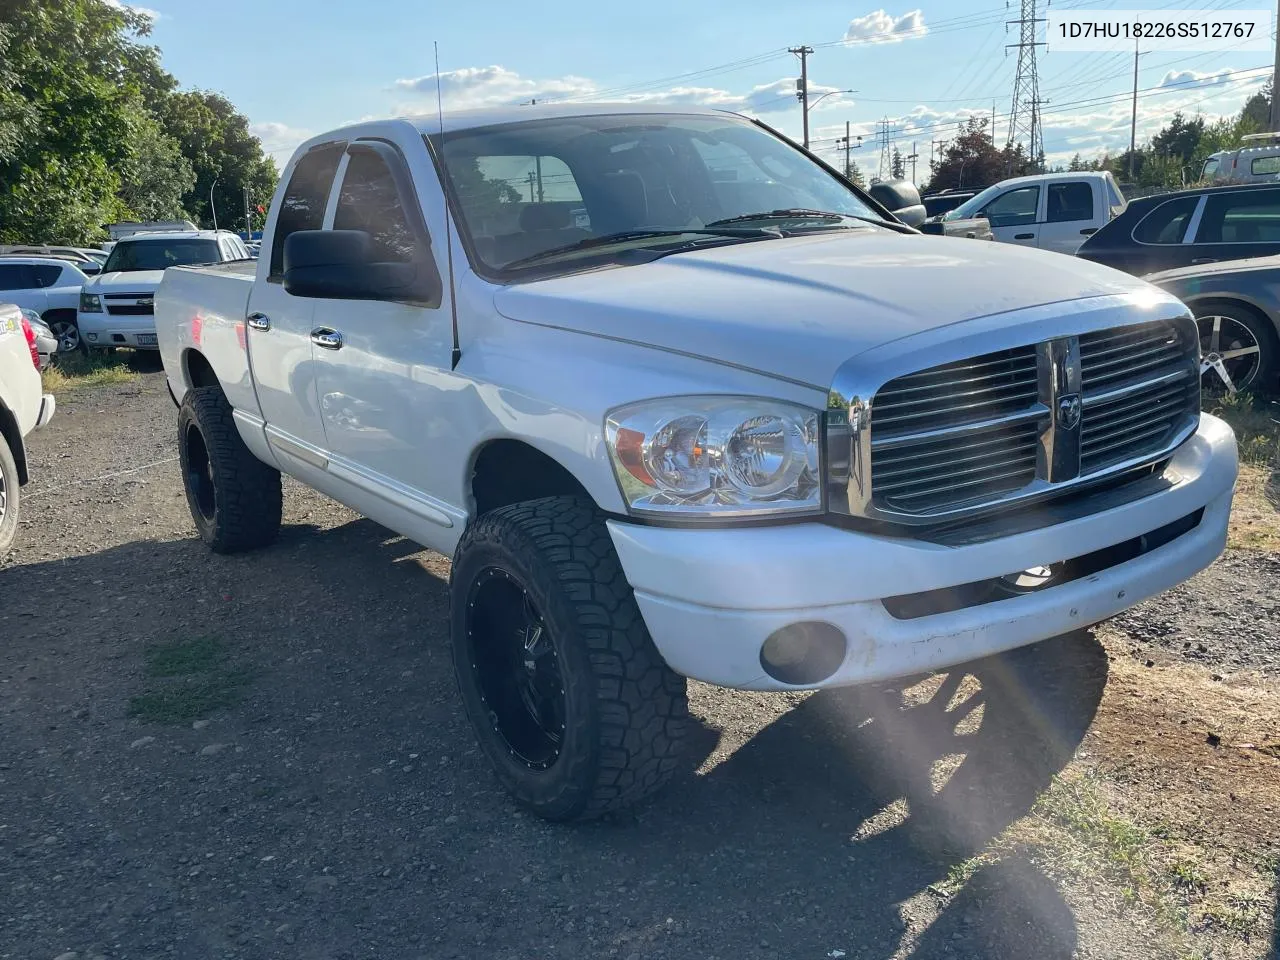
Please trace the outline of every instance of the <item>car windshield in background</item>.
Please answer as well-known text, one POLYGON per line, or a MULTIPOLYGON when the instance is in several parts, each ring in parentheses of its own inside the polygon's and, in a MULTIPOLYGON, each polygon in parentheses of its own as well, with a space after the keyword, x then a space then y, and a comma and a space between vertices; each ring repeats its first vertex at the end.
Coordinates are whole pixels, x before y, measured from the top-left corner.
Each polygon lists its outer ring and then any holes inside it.
POLYGON ((217 241, 206 239, 153 239, 118 243, 113 249, 103 269, 103 273, 116 271, 125 272, 163 270, 172 266, 210 263, 219 261, 217 241))
POLYGON ((859 218, 882 219, 847 183, 785 141, 750 122, 733 117, 623 114, 519 122, 447 134, 441 152, 473 251, 490 273, 511 273, 534 265, 574 268, 636 248, 667 250, 701 245, 774 239, 785 233, 864 227, 859 218), (730 221, 738 230, 719 229, 730 221))
POLYGON ((1000 183, 985 189, 952 210, 941 215, 943 220, 953 220, 966 219, 976 216, 1002 189, 1000 183))

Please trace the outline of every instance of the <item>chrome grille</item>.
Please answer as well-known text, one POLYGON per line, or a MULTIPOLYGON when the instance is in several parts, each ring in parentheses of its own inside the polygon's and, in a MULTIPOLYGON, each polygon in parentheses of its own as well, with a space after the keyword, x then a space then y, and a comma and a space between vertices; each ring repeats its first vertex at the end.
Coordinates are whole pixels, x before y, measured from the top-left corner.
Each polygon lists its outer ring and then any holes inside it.
POLYGON ((911 374, 889 382, 875 396, 872 419, 873 497, 898 510, 910 512, 937 509, 977 497, 1020 488, 1036 476, 1038 427, 1032 420, 1001 422, 1037 404, 1039 378, 1035 346, 1001 351, 911 374))
POLYGON ((1160 459, 1191 433, 1199 419, 1198 347, 1194 323, 1188 319, 1124 326, 1002 350, 900 376, 883 385, 873 396, 869 411, 851 404, 848 417, 852 436, 848 473, 850 511, 920 523, 1051 493, 1077 483, 1160 459), (864 489, 861 512, 854 490, 864 489))
POLYGON ((1199 408, 1199 377, 1189 375, 1184 337, 1172 323, 1153 323, 1134 328, 1122 328, 1085 335, 1080 338, 1083 411, 1080 446, 1082 474, 1089 474, 1148 452, 1164 450, 1199 408))

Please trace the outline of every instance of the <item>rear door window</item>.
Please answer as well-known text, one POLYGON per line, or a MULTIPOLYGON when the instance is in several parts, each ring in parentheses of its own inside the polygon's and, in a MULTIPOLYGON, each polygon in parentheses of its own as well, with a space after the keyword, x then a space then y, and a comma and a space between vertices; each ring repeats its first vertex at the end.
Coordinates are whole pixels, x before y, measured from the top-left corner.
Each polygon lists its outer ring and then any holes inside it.
POLYGON ((1134 231, 1133 236, 1138 243, 1160 245, 1177 244, 1182 242, 1189 222, 1199 202, 1199 198, 1192 196, 1169 201, 1159 205, 1142 219, 1134 231))
POLYGON ((1093 193, 1089 182, 1066 182, 1048 184, 1046 222, 1062 222, 1091 220, 1093 216, 1093 193))
POLYGON ((1266 190, 1235 191, 1209 196, 1195 240, 1196 243, 1233 243, 1280 242, 1280 190, 1266 190))
POLYGON ((0 264, 0 290, 18 290, 29 289, 35 286, 30 267, 25 264, 0 264))
POLYGON ((288 236, 297 230, 316 230, 322 228, 327 202, 337 168, 345 149, 345 142, 330 144, 314 149, 301 158, 295 168, 285 192, 281 199, 272 242, 269 279, 278 280, 283 276, 283 261, 284 243, 288 236))
POLYGON ((41 264, 29 267, 34 281, 33 286, 42 288, 55 286, 62 274, 63 270, 62 266, 41 264))

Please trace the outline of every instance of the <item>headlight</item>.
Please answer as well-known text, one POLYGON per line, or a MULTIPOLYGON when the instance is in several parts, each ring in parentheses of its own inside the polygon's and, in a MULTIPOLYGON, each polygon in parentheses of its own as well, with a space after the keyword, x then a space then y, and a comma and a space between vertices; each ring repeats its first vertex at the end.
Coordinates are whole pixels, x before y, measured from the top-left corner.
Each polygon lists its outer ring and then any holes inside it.
POLYGON ((82 291, 80 295, 79 312, 86 313, 102 312, 102 306, 100 296, 82 291))
POLYGON ((819 412, 780 401, 734 397, 687 397, 646 401, 616 409, 606 417, 606 440, 614 470, 629 510, 635 514, 707 519, 778 514, 816 513, 821 511, 819 412))

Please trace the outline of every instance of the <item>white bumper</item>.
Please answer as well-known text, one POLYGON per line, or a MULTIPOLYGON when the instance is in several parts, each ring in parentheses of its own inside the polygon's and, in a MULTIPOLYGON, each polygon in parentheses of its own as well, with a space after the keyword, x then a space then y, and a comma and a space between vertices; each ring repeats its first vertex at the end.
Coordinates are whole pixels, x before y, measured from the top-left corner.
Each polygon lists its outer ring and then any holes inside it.
POLYGON ((104 312, 98 313, 77 313, 77 324, 83 341, 91 348, 124 346, 145 349, 157 349, 155 320, 153 315, 114 315, 104 312))
POLYGON ((748 689, 796 689, 769 676, 761 666, 760 649, 773 631, 803 621, 823 621, 838 627, 847 637, 847 655, 835 673, 811 687, 833 687, 906 676, 967 661, 1052 637, 1102 620, 1182 582, 1211 563, 1224 549, 1237 464, 1235 437, 1221 420, 1205 415, 1198 432, 1177 451, 1165 474, 1176 482, 1163 491, 1123 506, 1025 533, 960 547, 860 533, 819 523, 719 530, 648 527, 617 521, 608 524, 620 560, 657 647, 673 670, 718 685, 748 689), (1020 596, 913 619, 894 619, 881 599, 972 583, 1093 553, 1149 533, 1202 508, 1204 516, 1194 529, 1151 551, 1087 576, 1020 596))

